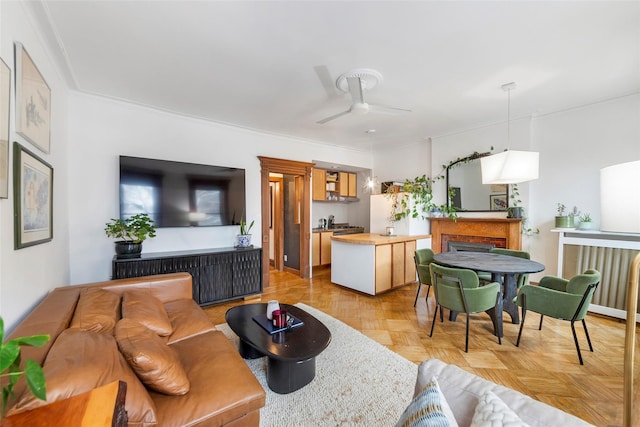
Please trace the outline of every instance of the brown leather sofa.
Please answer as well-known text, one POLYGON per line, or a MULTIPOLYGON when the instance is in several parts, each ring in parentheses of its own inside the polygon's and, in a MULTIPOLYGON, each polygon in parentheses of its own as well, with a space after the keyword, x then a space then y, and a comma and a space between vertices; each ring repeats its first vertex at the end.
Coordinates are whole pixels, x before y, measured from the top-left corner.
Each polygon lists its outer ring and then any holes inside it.
MULTIPOLYGON (((260 410, 265 405, 265 392, 230 341, 213 325, 204 312, 192 299, 192 277, 187 273, 174 273, 56 288, 14 329, 7 339, 38 334, 49 334, 52 338, 43 348, 22 347, 22 361, 30 358, 44 366, 48 402, 66 398, 119 379, 127 382, 126 408, 130 426, 259 426, 260 410), (161 335, 149 332, 154 325, 145 323, 156 316, 154 310, 166 313, 168 332, 161 335), (99 302, 103 296, 108 296, 110 303, 99 302), (115 308, 115 316, 104 314, 115 308)), ((15 386, 15 398, 9 402, 9 414, 21 412, 47 403, 33 398, 22 378, 15 386)))

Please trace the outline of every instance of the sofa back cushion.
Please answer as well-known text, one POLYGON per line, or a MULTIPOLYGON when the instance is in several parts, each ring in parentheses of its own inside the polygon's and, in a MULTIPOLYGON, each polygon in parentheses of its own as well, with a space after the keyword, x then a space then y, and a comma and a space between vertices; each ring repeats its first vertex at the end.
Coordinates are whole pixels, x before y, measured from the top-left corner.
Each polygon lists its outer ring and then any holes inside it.
POLYGON ((80 293, 79 299, 76 308, 70 327, 92 332, 101 333, 113 334, 116 323, 120 317, 120 307, 121 297, 115 293, 100 289, 83 289, 80 293))
POLYGON ((189 380, 174 349, 168 346, 162 338, 146 327, 130 319, 124 318, 119 321, 116 326, 115 335, 119 349, 134 371, 146 386, 158 392, 170 395, 182 395, 187 393, 190 387, 189 380))
POLYGON ((53 345, 44 363, 43 368, 46 381, 46 401, 39 400, 31 394, 29 390, 25 390, 14 407, 7 414, 17 413, 71 397, 117 380, 121 380, 127 382, 127 388, 125 408, 128 414, 129 426, 152 426, 157 424, 154 404, 145 388, 119 351, 115 339, 112 335, 100 334, 74 329, 68 329, 61 333, 53 345))
POLYGON ((131 290, 123 293, 122 306, 122 317, 133 320, 145 326, 161 336, 169 336, 173 329, 166 311, 162 302, 145 290, 131 290))

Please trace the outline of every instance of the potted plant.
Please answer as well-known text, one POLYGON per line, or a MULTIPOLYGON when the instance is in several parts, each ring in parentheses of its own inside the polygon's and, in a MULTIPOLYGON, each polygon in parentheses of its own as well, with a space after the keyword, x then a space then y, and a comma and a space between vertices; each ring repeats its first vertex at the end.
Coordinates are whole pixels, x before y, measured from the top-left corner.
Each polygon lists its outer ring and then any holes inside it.
POLYGON ((566 212, 566 206, 561 203, 557 203, 557 214, 555 218, 555 228, 573 228, 573 218, 569 216, 566 212))
POLYGON ((521 201, 518 186, 517 184, 511 184, 511 191, 509 197, 512 200, 507 209, 507 218, 522 218, 524 214, 524 208, 518 205, 521 201))
POLYGON ((590 230, 594 228, 594 225, 591 218, 590 213, 585 213, 581 215, 580 215, 578 224, 577 229, 584 230, 590 230))
POLYGON ((254 224, 254 219, 248 226, 245 219, 241 218, 240 223, 240 233, 236 237, 236 248, 246 248, 251 246, 251 236, 250 231, 254 224))
POLYGON ((148 214, 136 214, 124 220, 112 218, 110 222, 106 223, 105 230, 106 236, 118 239, 122 239, 115 242, 115 247, 117 258, 130 258, 140 256, 142 248, 142 242, 148 238, 152 238, 156 236, 155 232, 156 228, 153 224, 154 221, 150 218, 148 214))
POLYGON ((50 339, 50 335, 36 335, 32 336, 15 338, 4 342, 4 321, 0 315, 0 377, 2 380, 2 408, 0 414, 0 418, 4 417, 8 400, 13 394, 14 387, 21 375, 25 375, 27 384, 31 392, 39 399, 46 400, 46 387, 44 374, 40 365, 31 359, 26 359, 24 371, 20 370, 21 356, 21 346, 26 346, 41 347, 50 339))

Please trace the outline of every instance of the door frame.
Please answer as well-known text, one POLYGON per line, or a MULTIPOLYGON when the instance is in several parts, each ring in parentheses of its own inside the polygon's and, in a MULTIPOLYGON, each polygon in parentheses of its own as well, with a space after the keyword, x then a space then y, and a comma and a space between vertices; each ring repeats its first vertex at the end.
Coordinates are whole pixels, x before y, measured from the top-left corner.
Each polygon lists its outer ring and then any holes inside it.
POLYGON ((284 188, 284 179, 281 177, 270 177, 268 182, 275 185, 270 186, 270 207, 271 223, 273 231, 274 257, 274 269, 278 271, 283 271, 284 267, 284 262, 283 258, 284 252, 284 241, 283 224, 284 222, 283 207, 284 198, 282 193, 284 188), (271 188, 275 189, 271 195, 271 188))
POLYGON ((269 287, 269 247, 270 243, 269 232, 270 199, 269 180, 270 173, 279 173, 303 177, 303 188, 300 224, 300 251, 299 255, 300 263, 300 277, 305 278, 310 278, 310 242, 311 232, 310 227, 311 191, 311 173, 314 163, 304 162, 259 156, 261 167, 261 208, 262 224, 261 228, 262 238, 262 264, 263 286, 269 287))

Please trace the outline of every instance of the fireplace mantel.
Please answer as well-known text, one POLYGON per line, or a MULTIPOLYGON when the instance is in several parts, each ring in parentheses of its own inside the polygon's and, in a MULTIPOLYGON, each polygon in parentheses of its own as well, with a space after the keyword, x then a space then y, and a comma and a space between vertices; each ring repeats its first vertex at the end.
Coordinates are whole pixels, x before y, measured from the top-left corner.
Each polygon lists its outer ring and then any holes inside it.
POLYGON ((519 250, 521 249, 521 219, 515 218, 459 218, 455 221, 448 218, 429 218, 431 224, 432 248, 435 253, 446 252, 448 249, 442 245, 444 241, 445 246, 449 240, 471 242, 478 242, 482 243, 487 242, 493 243, 497 247, 519 250))

